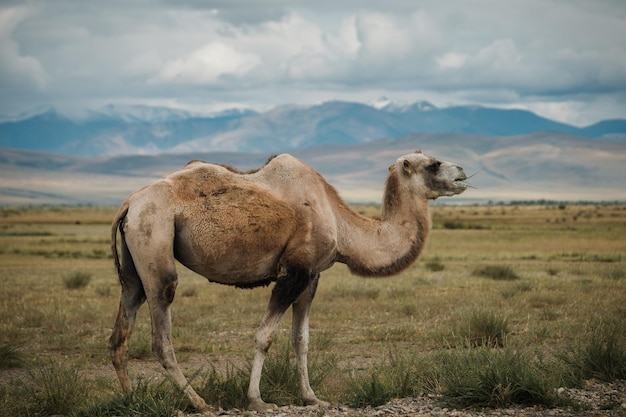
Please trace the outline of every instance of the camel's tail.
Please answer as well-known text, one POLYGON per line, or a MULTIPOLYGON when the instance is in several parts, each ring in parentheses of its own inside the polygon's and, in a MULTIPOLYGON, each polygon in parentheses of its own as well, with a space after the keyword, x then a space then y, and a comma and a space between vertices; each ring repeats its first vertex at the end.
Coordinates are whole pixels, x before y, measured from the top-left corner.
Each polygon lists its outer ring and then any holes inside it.
POLYGON ((122 272, 120 260, 117 248, 117 231, 119 230, 123 240, 123 235, 122 222, 127 214, 128 213, 129 205, 128 201, 124 201, 124 202, 116 214, 112 223, 111 232, 111 248, 115 266, 120 282, 122 281, 122 272))

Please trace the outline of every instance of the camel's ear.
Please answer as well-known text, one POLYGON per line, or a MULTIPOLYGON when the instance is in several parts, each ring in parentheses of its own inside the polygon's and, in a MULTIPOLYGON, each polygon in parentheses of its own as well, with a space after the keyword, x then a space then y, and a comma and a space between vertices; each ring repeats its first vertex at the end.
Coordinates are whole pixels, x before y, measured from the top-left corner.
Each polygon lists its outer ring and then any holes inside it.
POLYGON ((394 172, 395 170, 395 164, 391 164, 393 165, 390 165, 388 169, 390 173, 391 172, 394 172))
POLYGON ((410 174, 411 172, 411 165, 410 163, 406 158, 403 162, 403 167, 406 174, 410 174))
POLYGON ((415 153, 420 154, 422 154, 423 153, 421 149, 417 149, 415 152, 415 153))

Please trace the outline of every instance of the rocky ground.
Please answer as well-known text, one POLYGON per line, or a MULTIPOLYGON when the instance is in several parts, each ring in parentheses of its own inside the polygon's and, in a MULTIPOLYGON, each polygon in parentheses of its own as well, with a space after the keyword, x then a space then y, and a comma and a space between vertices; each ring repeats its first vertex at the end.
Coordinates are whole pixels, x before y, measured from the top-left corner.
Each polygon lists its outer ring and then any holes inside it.
MULTIPOLYGON (((467 409, 459 410, 442 407, 436 396, 423 396, 412 398, 397 399, 378 407, 370 407, 363 409, 355 409, 345 406, 336 406, 325 409, 291 406, 281 407, 270 413, 259 413, 248 411, 233 410, 223 411, 219 415, 230 416, 289 417, 349 417, 364 416, 368 417, 383 416, 390 416, 493 417, 507 416, 520 417, 554 417, 573 416, 580 417, 584 416, 603 417, 626 416, 626 381, 620 381, 613 383, 601 383, 597 381, 590 380, 583 389, 560 388, 558 392, 562 397, 570 399, 575 406, 560 408, 526 407, 507 408, 480 410, 471 410, 467 409)), ((185 414, 180 411, 179 417, 201 417, 209 414, 185 414)))

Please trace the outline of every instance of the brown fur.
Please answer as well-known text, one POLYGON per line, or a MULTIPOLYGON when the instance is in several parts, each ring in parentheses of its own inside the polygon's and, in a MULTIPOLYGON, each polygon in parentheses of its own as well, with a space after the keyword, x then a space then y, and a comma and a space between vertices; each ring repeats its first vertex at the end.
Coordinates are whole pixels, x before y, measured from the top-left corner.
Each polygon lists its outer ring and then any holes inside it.
POLYGON ((308 349, 308 316, 320 272, 339 262, 346 263, 353 273, 365 276, 388 276, 407 268, 419 257, 430 230, 430 220, 427 199, 460 193, 465 188, 454 181, 466 179, 461 168, 449 163, 434 168, 431 159, 418 152, 400 157, 390 169, 385 188, 382 219, 368 219, 351 210, 331 185, 316 171, 289 155, 272 156, 262 168, 241 172, 231 167, 192 161, 183 168, 129 196, 120 208, 113 221, 111 232, 114 263, 122 286, 120 308, 109 344, 112 360, 123 388, 128 391, 131 385, 126 369, 128 345, 137 310, 146 299, 150 305, 153 330, 153 351, 179 387, 184 390, 195 407, 202 409, 207 406, 190 386, 178 367, 171 343, 171 322, 169 308, 174 299, 177 282, 174 259, 213 282, 249 288, 276 282, 267 310, 255 340, 256 350, 248 395, 252 409, 265 410, 268 406, 260 399, 259 382, 264 358, 273 338, 273 334, 287 308, 293 305, 293 343, 297 356, 303 397, 306 403, 326 405, 311 390, 308 380, 306 353, 308 349), (121 261, 118 253, 117 230, 121 235, 121 261))

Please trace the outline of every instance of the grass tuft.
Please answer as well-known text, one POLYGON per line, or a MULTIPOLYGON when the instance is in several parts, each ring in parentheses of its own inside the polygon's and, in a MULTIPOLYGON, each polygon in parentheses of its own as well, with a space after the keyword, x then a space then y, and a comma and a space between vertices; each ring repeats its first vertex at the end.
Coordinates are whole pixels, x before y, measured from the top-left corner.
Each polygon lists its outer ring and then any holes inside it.
POLYGON ((395 396, 395 390, 391 387, 382 382, 379 374, 375 372, 372 372, 367 375, 361 377, 357 380, 353 381, 352 384, 349 403, 351 407, 360 408, 368 406, 378 406, 386 403, 395 396))
POLYGON ((79 289, 84 288, 90 283, 92 275, 90 273, 82 271, 76 271, 71 273, 64 278, 64 284, 67 289, 79 289))
POLYGON ((620 320, 603 318, 592 320, 588 326, 587 333, 580 344, 567 359, 572 367, 579 367, 582 379, 595 378, 609 382, 618 379, 626 379, 626 325, 620 320))
POLYGON ((473 273, 475 275, 494 280, 505 281, 516 280, 520 278, 514 270, 510 266, 502 265, 488 265, 475 269, 473 273))
POLYGON ((19 345, 14 343, 5 343, 0 345, 0 369, 6 369, 19 368, 24 365, 24 357, 19 345))
POLYGON ((198 394, 204 398, 207 403, 213 405, 229 410, 234 408, 239 409, 243 409, 248 405, 247 392, 249 381, 249 369, 240 369, 228 363, 225 375, 213 368, 203 377, 203 381, 198 390, 198 394))
POLYGON ((187 411, 189 408, 185 394, 173 386, 169 380, 164 380, 157 384, 150 385, 144 381, 139 381, 131 393, 124 395, 115 397, 110 400, 89 405, 85 410, 75 414, 80 417, 131 417, 145 416, 166 417, 175 416, 179 411, 187 411))
POLYGON ((495 350, 483 347, 479 349, 472 349, 442 354, 443 369, 440 373, 443 388, 444 402, 454 407, 504 407, 514 405, 534 405, 553 406, 559 401, 555 393, 555 388, 542 370, 541 364, 534 360, 532 355, 524 351, 511 349, 495 350))
POLYGON ((28 398, 29 404, 25 406, 29 409, 29 414, 36 415, 56 415, 67 414, 74 410, 84 401, 85 385, 85 379, 79 371, 72 367, 64 367, 58 364, 54 364, 30 372, 30 381, 24 387, 25 391, 24 395, 28 398))
POLYGON ((461 339, 461 345, 466 345, 470 347, 484 346, 497 347, 503 347, 506 342, 506 338, 509 332, 509 323, 508 318, 504 315, 491 310, 477 308, 469 311, 463 314, 459 324, 456 325, 454 331, 455 336, 461 339))
POLYGON ((430 271, 434 272, 438 272, 444 270, 445 268, 444 264, 442 263, 440 258, 437 255, 436 257, 426 260, 424 264, 426 268, 430 271))

